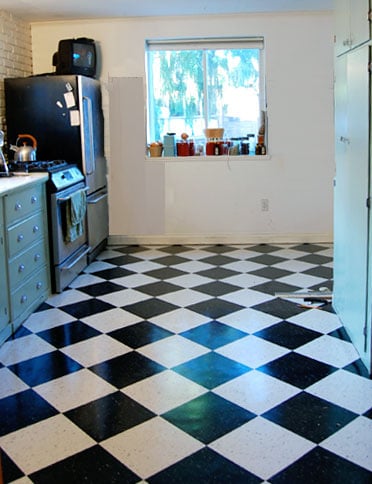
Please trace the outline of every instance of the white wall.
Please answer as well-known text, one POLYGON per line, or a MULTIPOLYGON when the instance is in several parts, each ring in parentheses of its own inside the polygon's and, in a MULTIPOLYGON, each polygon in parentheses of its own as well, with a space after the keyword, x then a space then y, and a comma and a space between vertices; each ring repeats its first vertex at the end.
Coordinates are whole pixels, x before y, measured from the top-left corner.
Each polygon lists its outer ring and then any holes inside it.
POLYGON ((333 143, 333 29, 331 12, 305 13, 124 19, 92 21, 40 23, 32 23, 34 73, 50 72, 52 55, 60 39, 85 35, 96 40, 101 52, 100 78, 103 84, 103 98, 106 121, 106 150, 109 162, 110 207, 110 232, 112 241, 182 242, 193 241, 249 242, 264 241, 328 241, 332 239, 332 209, 334 164, 333 143), (145 159, 145 78, 144 46, 146 38, 168 37, 214 36, 222 35, 263 35, 265 39, 269 150, 270 160, 211 161, 191 161, 186 158, 170 161, 145 159), (262 198, 269 198, 269 212, 261 212, 262 198))

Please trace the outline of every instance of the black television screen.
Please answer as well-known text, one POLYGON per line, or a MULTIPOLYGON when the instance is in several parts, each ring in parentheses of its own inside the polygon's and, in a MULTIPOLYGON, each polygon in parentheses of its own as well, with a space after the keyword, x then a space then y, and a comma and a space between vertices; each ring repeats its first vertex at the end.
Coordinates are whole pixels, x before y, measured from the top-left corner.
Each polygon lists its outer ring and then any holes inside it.
POLYGON ((76 39, 66 39, 59 41, 58 50, 53 59, 53 63, 56 67, 56 74, 78 74, 94 77, 96 73, 96 50, 94 41, 92 39, 82 38, 76 39))

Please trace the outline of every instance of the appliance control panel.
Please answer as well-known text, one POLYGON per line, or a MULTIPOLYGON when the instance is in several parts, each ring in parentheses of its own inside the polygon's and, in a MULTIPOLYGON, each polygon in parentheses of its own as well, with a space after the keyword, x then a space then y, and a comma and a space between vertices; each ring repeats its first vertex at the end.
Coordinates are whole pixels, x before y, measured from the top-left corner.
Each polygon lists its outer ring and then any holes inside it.
POLYGON ((69 165, 69 167, 56 172, 51 173, 50 178, 52 183, 57 191, 61 190, 77 183, 84 180, 84 177, 81 171, 77 167, 73 165, 69 165))

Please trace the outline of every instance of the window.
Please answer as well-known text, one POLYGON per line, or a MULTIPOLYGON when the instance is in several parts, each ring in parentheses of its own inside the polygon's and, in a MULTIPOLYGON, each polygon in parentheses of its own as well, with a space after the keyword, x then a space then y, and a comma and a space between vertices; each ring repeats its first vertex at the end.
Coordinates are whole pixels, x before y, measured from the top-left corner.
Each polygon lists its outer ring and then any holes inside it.
POLYGON ((264 81, 263 38, 233 38, 207 39, 155 40, 147 40, 147 74, 148 104, 147 131, 148 141, 162 140, 167 133, 175 133, 178 139, 182 133, 186 133, 194 140, 205 141, 204 128, 224 128, 224 139, 241 139, 253 134, 256 140, 261 127, 261 136, 264 129, 265 96, 264 81))

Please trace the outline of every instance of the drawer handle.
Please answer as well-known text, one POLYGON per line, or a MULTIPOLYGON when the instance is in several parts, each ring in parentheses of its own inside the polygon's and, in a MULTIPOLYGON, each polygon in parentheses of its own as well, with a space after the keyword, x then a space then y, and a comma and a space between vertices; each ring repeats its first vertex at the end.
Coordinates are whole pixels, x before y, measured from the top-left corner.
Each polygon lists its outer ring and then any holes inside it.
POLYGON ((37 233, 39 230, 39 228, 36 224, 33 228, 33 233, 37 233))
POLYGON ((19 273, 21 273, 25 270, 25 266, 24 264, 20 264, 18 270, 19 273))
POLYGON ((17 242, 22 242, 24 238, 24 235, 23 234, 19 234, 17 238, 17 242))
POLYGON ((22 207, 21 203, 17 202, 15 205, 15 210, 18 211, 22 209, 22 207))
POLYGON ((31 199, 31 203, 33 204, 37 203, 38 200, 37 196, 32 196, 31 199))
POLYGON ((34 259, 35 262, 37 262, 41 259, 41 255, 39 254, 35 254, 34 259))
POLYGON ((20 300, 21 304, 23 304, 27 302, 27 295, 22 295, 20 300))
POLYGON ((43 285, 42 282, 38 281, 40 282, 37 282, 36 287, 37 290, 40 290, 41 289, 43 285))

